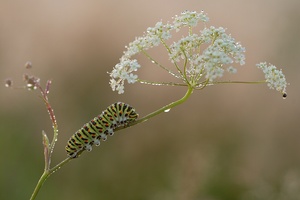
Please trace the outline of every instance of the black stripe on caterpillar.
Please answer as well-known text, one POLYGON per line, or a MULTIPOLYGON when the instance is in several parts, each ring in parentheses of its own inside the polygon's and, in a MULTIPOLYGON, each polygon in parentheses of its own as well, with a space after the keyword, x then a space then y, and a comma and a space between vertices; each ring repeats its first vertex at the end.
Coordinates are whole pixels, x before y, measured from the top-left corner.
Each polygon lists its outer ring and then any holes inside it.
POLYGON ((134 108, 127 104, 120 102, 118 102, 111 105, 99 115, 86 124, 73 135, 69 139, 65 148, 67 153, 69 157, 73 158, 77 158, 84 150, 90 151, 92 150, 92 146, 94 143, 98 147, 100 144, 100 140, 104 141, 107 140, 107 135, 113 136, 114 132, 114 129, 121 126, 126 126, 134 121, 138 118, 138 114, 136 113, 134 108))

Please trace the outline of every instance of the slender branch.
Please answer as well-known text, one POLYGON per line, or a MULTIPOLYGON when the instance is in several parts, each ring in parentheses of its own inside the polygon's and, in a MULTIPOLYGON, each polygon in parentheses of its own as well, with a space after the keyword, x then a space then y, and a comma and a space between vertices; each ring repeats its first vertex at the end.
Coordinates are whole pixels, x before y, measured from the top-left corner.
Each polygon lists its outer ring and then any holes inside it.
POLYGON ((70 161, 73 159, 69 157, 66 158, 66 159, 62 161, 54 167, 49 170, 49 175, 53 174, 55 172, 70 161))
POLYGON ((181 76, 178 75, 174 73, 174 72, 167 68, 162 65, 163 64, 158 63, 158 61, 154 60, 146 51, 142 50, 141 50, 144 55, 153 63, 165 70, 170 74, 175 77, 181 79, 181 76))
POLYGON ((73 160, 69 157, 67 158, 58 164, 54 167, 50 169, 44 170, 44 171, 37 184, 34 190, 30 199, 30 200, 34 200, 36 197, 39 191, 44 183, 48 177, 59 169, 64 165, 70 161, 73 160))
POLYGON ((208 84, 225 84, 232 83, 247 84, 257 84, 266 83, 266 80, 256 81, 232 81, 228 80, 230 81, 218 81, 210 83, 208 84))
POLYGON ((188 26, 188 35, 191 36, 193 32, 192 29, 192 27, 190 26, 188 26))
POLYGON ((184 79, 186 83, 189 83, 189 80, 186 78, 188 77, 187 72, 187 67, 188 59, 186 54, 184 50, 181 48, 183 54, 185 58, 184 61, 184 68, 183 66, 184 70, 184 73, 183 71, 184 75, 184 79))
POLYGON ((233 81, 227 80, 229 81, 223 81, 209 82, 208 78, 207 80, 204 81, 199 83, 193 87, 197 90, 200 90, 207 86, 212 86, 218 84, 259 84, 266 83, 266 80, 256 81, 233 81))
POLYGON ((45 169, 47 169, 47 171, 50 167, 52 153, 54 149, 56 141, 57 141, 58 133, 58 126, 54 112, 50 103, 47 96, 49 93, 51 82, 52 81, 48 80, 46 86, 44 90, 39 84, 36 85, 40 91, 42 95, 41 99, 42 98, 44 102, 50 118, 52 123, 53 133, 53 137, 51 142, 50 145, 48 143, 48 149, 43 151, 47 151, 48 155, 45 154, 45 162, 47 159, 47 165, 45 165, 45 169))
POLYGON ((156 86, 154 85, 162 86, 160 85, 169 86, 183 86, 187 87, 188 85, 186 83, 182 83, 168 82, 156 82, 144 80, 138 79, 138 83, 139 82, 143 84, 153 85, 156 86))
POLYGON ((180 99, 169 104, 147 115, 137 120, 136 121, 131 123, 125 127, 119 127, 114 130, 116 131, 127 128, 128 127, 144 122, 153 117, 157 115, 183 103, 189 98, 192 93, 194 89, 192 86, 189 86, 187 91, 184 96, 180 99))
POLYGON ((35 85, 37 86, 40 91, 42 96, 40 97, 42 98, 44 102, 50 118, 52 123, 53 132, 53 136, 52 140, 50 144, 47 136, 45 132, 43 132, 43 140, 44 152, 45 166, 44 171, 37 184, 34 190, 30 199, 32 200, 35 199, 39 191, 43 184, 50 175, 71 159, 68 158, 66 159, 60 163, 55 167, 51 169, 50 168, 51 160, 51 156, 53 152, 54 147, 57 140, 58 134, 58 126, 54 112, 48 98, 49 89, 52 81, 48 81, 46 85, 46 87, 44 91, 42 87, 41 87, 39 83, 35 85))
POLYGON ((50 168, 49 155, 49 141, 47 136, 45 132, 43 130, 42 132, 43 140, 44 154, 44 158, 45 162, 44 171, 45 171, 50 168))
MULTIPOLYGON (((184 76, 184 75, 181 70, 176 61, 174 58, 170 58, 172 59, 175 66, 177 70, 180 74, 183 78, 184 76)), ((167 50, 168 53, 171 54, 171 49, 170 48, 163 39, 159 39, 161 40, 161 42, 167 50)))
POLYGON ((49 175, 50 175, 48 170, 45 170, 39 180, 34 190, 30 199, 30 200, 34 200, 36 197, 38 193, 44 182, 45 182, 49 175))

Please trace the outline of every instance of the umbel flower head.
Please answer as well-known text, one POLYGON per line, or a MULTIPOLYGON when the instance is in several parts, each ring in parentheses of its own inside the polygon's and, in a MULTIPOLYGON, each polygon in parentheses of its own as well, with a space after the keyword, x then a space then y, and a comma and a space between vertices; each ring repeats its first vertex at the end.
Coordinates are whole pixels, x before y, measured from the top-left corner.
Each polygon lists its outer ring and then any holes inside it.
MULTIPOLYGON (((221 78, 225 72, 232 73, 236 73, 237 69, 235 65, 245 65, 245 49, 242 45, 229 35, 223 27, 213 27, 215 26, 206 27, 206 23, 208 19, 207 15, 203 12, 185 11, 180 15, 173 17, 173 22, 169 23, 157 22, 154 27, 148 28, 144 35, 137 38, 127 46, 125 51, 119 62, 115 66, 110 74, 110 84, 113 91, 118 91, 119 95, 124 92, 124 84, 126 80, 129 84, 138 82, 147 84, 160 85, 170 85, 187 86, 196 89, 202 89, 207 86, 219 83, 216 79, 221 78), (140 79, 136 73, 141 66, 134 56, 140 53, 144 54, 151 62, 167 72, 179 80, 178 82, 163 82, 161 83, 140 79), (167 52, 172 67, 165 67, 147 53, 146 51, 159 45, 163 45, 167 52), (185 31, 186 33, 177 41, 169 41, 176 32, 185 31), (195 27, 201 22, 204 28, 199 31, 195 31, 195 27)), ((281 84, 281 87, 276 86, 272 87, 279 91, 285 91, 286 82, 281 84)))
POLYGON ((257 67, 263 70, 267 84, 270 89, 274 89, 282 93, 284 98, 285 97, 287 96, 286 91, 287 83, 285 77, 285 76, 282 72, 282 70, 278 70, 273 64, 267 65, 266 61, 261 63, 257 64, 257 67))

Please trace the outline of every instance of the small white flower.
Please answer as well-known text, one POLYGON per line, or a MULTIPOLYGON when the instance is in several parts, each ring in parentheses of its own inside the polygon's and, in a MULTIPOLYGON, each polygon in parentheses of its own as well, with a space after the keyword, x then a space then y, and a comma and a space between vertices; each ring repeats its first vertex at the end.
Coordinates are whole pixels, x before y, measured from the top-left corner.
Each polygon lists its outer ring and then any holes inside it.
POLYGON ((113 91, 115 91, 118 84, 117 83, 115 79, 110 79, 110 83, 109 81, 111 87, 113 91))
POLYGON ((212 64, 207 64, 206 66, 205 64, 206 73, 205 78, 209 80, 211 82, 212 82, 217 78, 219 78, 223 76, 224 71, 225 70, 220 67, 211 65, 212 64))
POLYGON ((118 92, 118 94, 120 94, 124 93, 124 84, 120 84, 122 85, 118 85, 116 89, 118 92))
POLYGON ((130 73, 128 77, 126 78, 128 83, 135 83, 137 80, 138 76, 131 73, 130 73))
POLYGON ((132 72, 135 72, 140 66, 136 59, 131 60, 128 58, 123 56, 120 60, 120 63, 116 64, 114 68, 110 74, 111 79, 110 82, 111 87, 113 91, 118 91, 119 93, 123 93, 124 91, 124 82, 126 79, 128 83, 135 83, 138 77, 138 76, 133 74, 132 72))
POLYGON ((209 20, 207 16, 205 15, 203 11, 202 11, 199 13, 198 13, 195 11, 185 11, 180 14, 182 15, 177 16, 177 14, 174 18, 174 20, 173 22, 174 26, 173 26, 176 31, 178 32, 181 28, 186 26, 193 27, 197 26, 197 25, 200 19, 202 22, 206 22, 209 20))
POLYGON ((229 66, 227 69, 228 72, 234 74, 237 72, 237 69, 232 66, 229 66))

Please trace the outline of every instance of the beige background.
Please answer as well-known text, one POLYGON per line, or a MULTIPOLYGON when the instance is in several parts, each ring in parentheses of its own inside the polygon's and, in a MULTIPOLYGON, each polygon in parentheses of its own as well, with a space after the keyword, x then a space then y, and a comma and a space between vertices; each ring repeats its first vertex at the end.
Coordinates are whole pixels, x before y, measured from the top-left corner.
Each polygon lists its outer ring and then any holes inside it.
MULTIPOLYGON (((63 0, 59 1, 11 1, 0 0, 0 79, 12 78, 16 85, 21 85, 25 62, 29 60, 33 63, 32 73, 40 77, 43 85, 48 78, 53 81, 49 97, 56 114, 59 126, 59 137, 53 157, 53 165, 66 157, 64 148, 69 137, 85 123, 115 101, 123 101, 133 105, 142 116, 182 96, 185 92, 183 88, 167 87, 159 87, 135 84, 126 86, 126 92, 122 95, 112 92, 108 84, 109 78, 108 74, 121 56, 125 46, 162 18, 166 23, 173 16, 184 10, 204 10, 210 18, 208 25, 222 26, 246 47, 246 65, 240 69, 238 74, 229 78, 240 80, 260 80, 264 76, 254 65, 261 61, 270 62, 283 69, 289 83, 287 100, 283 100, 280 94, 268 89, 266 85, 221 85, 194 92, 191 98, 184 104, 144 123, 119 132, 99 147, 68 164, 48 179, 37 199, 148 199, 192 199, 209 200, 262 199, 298 199, 300 188, 300 175, 299 92, 300 0, 262 0, 219 1, 215 0, 115 1, 102 0, 94 1, 63 0)), ((41 131, 45 130, 51 136, 51 124, 43 104, 37 93, 23 90, 11 90, 0 86, 0 158, 0 199, 28 199, 44 167, 41 139, 41 131)), ((140 72, 140 77, 157 77, 164 81, 166 74, 159 75, 149 67, 140 72)))

